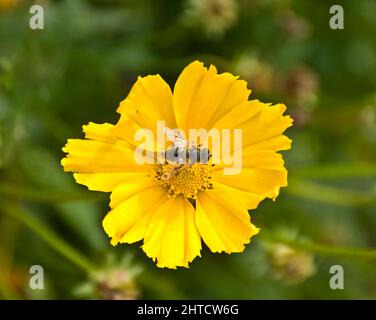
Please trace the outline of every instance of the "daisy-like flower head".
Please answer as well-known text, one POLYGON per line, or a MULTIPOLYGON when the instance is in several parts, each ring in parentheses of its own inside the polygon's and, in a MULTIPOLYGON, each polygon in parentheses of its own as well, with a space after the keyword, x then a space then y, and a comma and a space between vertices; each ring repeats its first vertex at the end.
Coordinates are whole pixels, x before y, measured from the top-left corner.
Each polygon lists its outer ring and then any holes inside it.
POLYGON ((63 150, 68 155, 61 161, 65 171, 73 172, 76 181, 94 191, 111 192, 110 210, 103 220, 103 226, 113 245, 143 241, 142 250, 161 267, 175 268, 188 265, 196 256, 200 256, 202 239, 212 252, 241 252, 259 230, 251 222, 248 210, 253 209, 265 198, 276 199, 280 188, 287 185, 287 174, 282 157, 277 151, 291 148, 291 140, 282 134, 292 123, 292 118, 282 115, 287 108, 282 104, 272 105, 248 99, 250 92, 247 88, 247 83, 228 73, 218 74, 214 65, 206 69, 201 62, 195 61, 187 66, 180 75, 172 92, 168 84, 158 75, 139 77, 126 99, 121 102, 118 111, 120 118, 116 125, 90 123, 84 126, 85 139, 69 139, 63 150), (199 142, 185 138, 193 128, 207 133, 200 136, 199 142), (170 142, 164 145, 160 135, 162 122, 164 137, 173 136, 170 142), (214 139, 216 133, 230 139, 214 139), (148 161, 140 162, 143 157, 148 161))

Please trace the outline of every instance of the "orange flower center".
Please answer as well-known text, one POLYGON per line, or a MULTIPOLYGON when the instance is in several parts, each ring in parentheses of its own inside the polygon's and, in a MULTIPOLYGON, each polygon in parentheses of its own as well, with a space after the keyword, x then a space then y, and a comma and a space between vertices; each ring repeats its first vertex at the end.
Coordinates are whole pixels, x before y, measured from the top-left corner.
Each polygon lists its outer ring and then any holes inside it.
POLYGON ((210 181, 211 177, 210 176, 211 166, 207 164, 185 164, 167 163, 160 166, 160 167, 155 173, 155 178, 164 186, 169 188, 169 195, 174 196, 181 194, 190 199, 196 199, 198 191, 201 190, 211 189, 212 185, 210 181))

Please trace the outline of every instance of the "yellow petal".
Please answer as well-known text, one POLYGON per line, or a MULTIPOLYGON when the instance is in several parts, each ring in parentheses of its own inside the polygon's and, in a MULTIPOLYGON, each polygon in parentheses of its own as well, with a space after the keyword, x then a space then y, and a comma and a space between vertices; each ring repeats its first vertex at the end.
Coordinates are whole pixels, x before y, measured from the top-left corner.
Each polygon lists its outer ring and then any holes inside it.
POLYGON ((110 143, 92 140, 70 139, 62 150, 68 154, 61 162, 65 171, 69 171, 79 173, 93 173, 116 172, 139 171, 146 171, 149 167, 146 165, 140 165, 135 162, 134 157, 134 150, 130 148, 126 142, 120 140, 110 143))
POLYGON ((125 115, 121 115, 121 116, 118 122, 114 127, 113 132, 117 137, 119 139, 123 140, 133 147, 131 148, 136 148, 139 144, 139 142, 134 140, 135 136, 135 132, 136 134, 137 130, 140 130, 141 128, 134 120, 130 119, 125 115))
POLYGON ((261 168, 242 168, 241 173, 234 175, 224 175, 221 170, 214 171, 212 174, 212 179, 222 184, 227 185, 232 187, 243 191, 261 195, 269 194, 271 192, 276 193, 277 189, 279 190, 280 187, 287 186, 287 171, 284 167, 279 170, 273 170, 261 168))
POLYGON ((292 140, 287 137, 287 136, 283 135, 279 135, 279 136, 268 138, 265 140, 252 144, 247 147, 244 148, 243 151, 244 152, 255 150, 266 150, 277 151, 288 150, 291 148, 292 140))
MULTIPOLYGON (((284 104, 271 105, 263 103, 257 100, 253 100, 241 104, 231 110, 223 117, 213 125, 214 128, 221 129, 227 128, 242 129, 242 148, 244 151, 257 150, 269 150, 276 151, 289 149, 291 145, 291 140, 282 135, 285 130, 292 125, 293 121, 290 116, 282 116, 286 109, 284 104)), ((233 139, 233 132, 231 132, 231 139, 233 139)))
POLYGON ((243 252, 245 244, 249 243, 251 237, 259 232, 259 229, 254 226, 251 222, 247 210, 242 206, 228 198, 222 198, 210 192, 200 192, 196 204, 196 225, 204 241, 212 252, 224 252, 228 253, 237 252, 243 252))
POLYGON ((110 208, 114 208, 127 199, 136 194, 140 192, 154 187, 160 185, 153 177, 149 175, 151 174, 147 172, 145 173, 133 173, 129 174, 126 180, 122 183, 117 186, 113 191, 111 195, 110 208))
POLYGON ((157 267, 175 268, 178 266, 188 267, 188 263, 192 261, 197 255, 200 255, 201 245, 201 240, 194 221, 195 212, 188 200, 181 196, 167 199, 164 204, 159 207, 155 212, 149 223, 148 229, 145 235, 143 249, 148 256, 157 261, 157 267))
POLYGON ((75 173, 74 177, 77 183, 87 186, 89 190, 106 192, 110 192, 114 190, 117 186, 124 182, 129 181, 134 181, 135 179, 141 183, 147 180, 149 172, 106 172, 104 173, 75 173))
POLYGON ((192 102, 196 93, 196 92, 205 76, 207 72, 207 70, 200 61, 194 61, 185 68, 180 75, 175 84, 173 95, 173 105, 178 128, 186 131, 186 127, 188 120, 188 113, 192 106, 192 102))
POLYGON ((141 240, 144 236, 148 222, 153 212, 153 207, 158 207, 160 202, 167 197, 166 189, 159 186, 143 190, 131 196, 110 211, 105 217, 102 224, 106 232, 111 239, 111 244, 116 245, 118 242, 131 243, 141 240))
POLYGON ((172 102, 172 93, 170 88, 164 80, 158 74, 153 76, 139 77, 137 81, 132 88, 127 98, 122 101, 117 111, 121 113, 121 117, 115 127, 114 131, 118 137, 125 141, 134 147, 139 147, 143 142, 143 149, 154 151, 165 149, 163 145, 159 145, 157 132, 158 128, 158 121, 161 121, 160 126, 161 134, 163 135, 162 127, 176 128, 176 122, 172 102), (138 141, 136 137, 136 133, 144 133, 140 136, 151 138, 146 141, 138 141))
POLYGON ((210 125, 240 103, 247 101, 250 92, 247 88, 246 82, 241 80, 229 73, 218 74, 216 69, 212 64, 207 70, 200 61, 195 61, 185 68, 179 77, 176 83, 173 94, 174 108, 179 128, 186 131, 190 128, 203 129, 210 129, 210 125))
POLYGON ((86 186, 91 190, 109 192, 113 190, 119 184, 136 175, 140 179, 146 176, 148 167, 143 168, 135 163, 132 158, 134 154, 133 147, 126 142, 120 140, 116 133, 114 125, 106 123, 102 124, 90 123, 82 127, 87 140, 73 139, 69 140, 63 150, 68 153, 67 157, 61 161, 65 171, 69 171, 78 172, 74 174, 75 181, 86 186), (140 172, 123 172, 127 169, 140 172))
POLYGON ((245 101, 239 104, 233 108, 228 110, 226 114, 219 118, 212 127, 220 129, 227 128, 240 128, 242 123, 252 118, 260 112, 262 111, 266 104, 261 103, 257 100, 252 100, 250 101, 245 101))
POLYGON ((227 79, 231 81, 227 89, 226 94, 223 98, 222 102, 218 106, 217 110, 213 114, 213 115, 209 117, 206 127, 208 129, 212 128, 214 123, 216 123, 220 119, 226 115, 229 111, 234 109, 237 106, 247 102, 248 99, 251 92, 247 87, 247 82, 243 80, 239 80, 238 77, 233 76, 228 73, 224 73, 227 79))
MULTIPOLYGON (((274 170, 282 170, 284 167, 284 161, 282 155, 276 152, 269 150, 256 150, 250 149, 246 151, 242 150, 242 168, 258 168, 274 170)), ((215 165, 212 171, 218 174, 217 170, 223 172, 223 168, 230 167, 232 166, 222 162, 215 165)), ((233 156, 233 153, 230 155, 233 156)))
POLYGON ((154 129, 156 126, 156 121, 160 120, 164 120, 169 128, 176 128, 176 123, 172 103, 172 93, 170 88, 166 82, 158 75, 150 75, 152 76, 139 77, 137 81, 133 86, 127 98, 121 102, 117 111, 123 115, 125 115, 133 120, 140 125, 141 128, 147 128, 154 129))
POLYGON ((114 125, 107 123, 102 124, 98 124, 91 122, 88 124, 83 126, 83 130, 85 134, 85 138, 87 139, 94 140, 111 143, 111 142, 115 142, 117 140, 117 136, 114 132, 114 125))
POLYGON ((275 198, 278 194, 281 187, 287 186, 287 171, 284 167, 284 162, 282 156, 274 151, 266 150, 254 150, 243 153, 243 157, 242 168, 239 174, 229 175, 224 175, 223 169, 227 166, 223 164, 216 165, 214 170, 211 173, 214 189, 225 186, 232 188, 232 192, 228 191, 229 197, 231 192, 239 198, 246 199, 249 206, 248 209, 256 208, 260 202, 266 197, 275 198), (243 194, 237 194, 236 191, 241 191, 243 194), (215 185, 219 183, 219 187, 215 185))
POLYGON ((283 116, 283 112, 285 111, 286 107, 280 104, 281 105, 267 106, 265 105, 262 111, 244 123, 241 127, 243 130, 243 149, 261 142, 267 141, 271 139, 282 135, 285 130, 292 125, 293 121, 290 116, 283 116))
POLYGON ((215 194, 219 197, 224 198, 229 197, 227 198, 237 199, 237 203, 243 206, 243 208, 247 210, 251 209, 255 209, 263 199, 265 199, 266 195, 248 192, 243 190, 238 189, 228 185, 223 184, 215 180, 212 180, 213 190, 208 190, 211 194, 215 194))

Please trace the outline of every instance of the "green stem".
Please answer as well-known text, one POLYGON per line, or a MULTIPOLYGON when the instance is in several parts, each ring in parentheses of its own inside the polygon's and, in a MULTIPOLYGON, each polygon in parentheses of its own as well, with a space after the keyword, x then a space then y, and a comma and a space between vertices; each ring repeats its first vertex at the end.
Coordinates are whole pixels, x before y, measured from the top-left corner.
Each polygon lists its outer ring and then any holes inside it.
POLYGON ((371 261, 376 260, 376 249, 367 249, 352 247, 345 247, 328 245, 315 243, 307 240, 292 239, 288 239, 281 236, 277 236, 269 231, 263 231, 260 236, 260 240, 267 242, 277 243, 281 243, 287 245, 292 248, 300 250, 307 251, 322 255, 338 257, 350 259, 355 259, 371 261))
POLYGON ((15 240, 17 236, 18 227, 18 223, 7 216, 5 219, 1 219, 0 223, 2 228, 1 229, 2 234, 0 236, 2 243, 0 243, 0 260, 3 264, 0 264, 0 300, 2 296, 3 298, 10 300, 18 300, 22 298, 17 291, 12 288, 9 282, 10 276, 12 272, 12 263, 14 251, 15 244, 15 240))
POLYGON ((36 233, 53 248, 73 263, 87 272, 90 273, 96 270, 95 266, 84 256, 82 255, 67 243, 40 221, 25 211, 20 207, 15 205, 7 204, 3 204, 3 211, 7 214, 16 219, 28 227, 36 233))
POLYGON ((325 164, 318 166, 312 166, 300 168, 294 170, 294 174, 300 177, 319 178, 338 178, 361 177, 370 177, 376 175, 376 165, 367 163, 353 163, 349 164, 345 163, 341 164, 325 164))
POLYGON ((103 199, 102 195, 94 193, 78 192, 65 192, 53 191, 49 190, 47 193, 45 190, 38 190, 29 188, 21 187, 15 185, 4 183, 2 182, 0 186, 0 193, 8 197, 16 199, 25 200, 29 200, 33 202, 50 203, 62 202, 81 201, 99 201, 103 199))
POLYGON ((376 202, 376 198, 369 195, 358 192, 353 191, 325 185, 318 183, 304 180, 296 178, 290 177, 289 180, 289 185, 285 192, 290 194, 296 196, 302 197, 307 199, 336 205, 345 206, 363 206, 372 204, 376 202))

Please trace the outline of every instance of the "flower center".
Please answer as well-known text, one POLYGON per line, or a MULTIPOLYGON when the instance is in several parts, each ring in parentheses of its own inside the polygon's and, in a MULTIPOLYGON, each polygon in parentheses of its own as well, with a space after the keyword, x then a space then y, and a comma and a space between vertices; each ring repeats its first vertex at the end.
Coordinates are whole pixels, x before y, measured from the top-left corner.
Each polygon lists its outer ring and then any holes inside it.
POLYGON ((211 189, 212 185, 210 182, 211 177, 210 176, 211 166, 207 164, 187 164, 167 163, 160 166, 155 173, 155 178, 164 186, 169 188, 169 196, 174 196, 181 194, 190 199, 196 199, 198 191, 201 190, 211 189))

